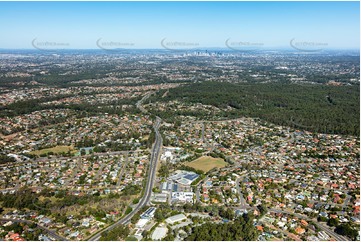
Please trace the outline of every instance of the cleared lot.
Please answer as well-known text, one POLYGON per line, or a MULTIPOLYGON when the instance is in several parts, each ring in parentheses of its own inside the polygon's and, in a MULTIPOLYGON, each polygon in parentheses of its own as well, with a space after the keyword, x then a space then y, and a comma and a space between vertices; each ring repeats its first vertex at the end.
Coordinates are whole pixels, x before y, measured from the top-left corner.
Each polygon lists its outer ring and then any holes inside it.
POLYGON ((186 165, 193 168, 207 172, 212 169, 215 168, 221 168, 226 166, 227 164, 223 159, 219 158, 215 158, 208 156, 203 156, 191 162, 184 164, 186 165))

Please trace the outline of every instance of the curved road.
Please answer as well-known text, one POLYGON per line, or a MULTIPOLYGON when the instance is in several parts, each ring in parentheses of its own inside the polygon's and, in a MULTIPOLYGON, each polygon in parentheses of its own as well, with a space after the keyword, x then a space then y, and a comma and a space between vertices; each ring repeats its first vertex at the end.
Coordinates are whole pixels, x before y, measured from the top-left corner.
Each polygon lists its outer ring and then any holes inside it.
POLYGON ((93 240, 99 240, 102 232, 110 230, 122 224, 128 224, 133 216, 142 208, 148 204, 150 199, 156 175, 156 169, 160 154, 161 150, 162 142, 162 138, 159 132, 159 128, 161 123, 161 120, 158 116, 153 127, 156 134, 155 141, 153 145, 152 150, 149 166, 149 172, 146 186, 144 194, 140 201, 132 211, 127 215, 115 223, 111 225, 105 229, 97 233, 87 240, 95 241, 93 240))

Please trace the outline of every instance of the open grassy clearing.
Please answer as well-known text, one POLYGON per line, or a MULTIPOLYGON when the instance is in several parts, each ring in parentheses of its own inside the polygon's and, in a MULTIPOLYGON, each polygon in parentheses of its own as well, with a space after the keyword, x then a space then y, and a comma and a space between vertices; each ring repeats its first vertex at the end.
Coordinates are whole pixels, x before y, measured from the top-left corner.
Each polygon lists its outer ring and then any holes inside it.
POLYGON ((35 155, 41 155, 46 154, 51 152, 55 154, 63 153, 63 152, 67 153, 69 150, 72 153, 76 153, 77 151, 73 148, 75 147, 69 146, 55 146, 55 147, 43 149, 30 152, 30 154, 35 155))
POLYGON ((219 158, 215 158, 208 156, 203 156, 191 162, 186 163, 185 165, 193 168, 199 170, 203 170, 201 171, 207 172, 212 169, 215 168, 221 168, 226 166, 227 164, 223 159, 219 158))

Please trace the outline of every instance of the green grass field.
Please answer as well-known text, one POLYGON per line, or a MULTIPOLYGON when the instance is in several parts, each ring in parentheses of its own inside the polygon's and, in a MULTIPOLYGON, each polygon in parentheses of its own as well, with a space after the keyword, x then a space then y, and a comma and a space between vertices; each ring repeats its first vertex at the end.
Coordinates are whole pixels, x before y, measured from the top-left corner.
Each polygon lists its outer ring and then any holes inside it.
POLYGON ((71 153, 75 153, 77 151, 73 149, 75 148, 71 146, 55 146, 55 147, 43 149, 30 152, 30 154, 37 155, 41 155, 46 154, 50 152, 54 152, 52 153, 57 154, 64 152, 67 153, 70 149, 71 153))
POLYGON ((185 164, 185 165, 193 168, 199 170, 203 170, 201 171, 207 172, 212 169, 215 168, 221 168, 226 166, 227 164, 223 159, 219 158, 215 158, 208 156, 203 156, 191 162, 185 164))

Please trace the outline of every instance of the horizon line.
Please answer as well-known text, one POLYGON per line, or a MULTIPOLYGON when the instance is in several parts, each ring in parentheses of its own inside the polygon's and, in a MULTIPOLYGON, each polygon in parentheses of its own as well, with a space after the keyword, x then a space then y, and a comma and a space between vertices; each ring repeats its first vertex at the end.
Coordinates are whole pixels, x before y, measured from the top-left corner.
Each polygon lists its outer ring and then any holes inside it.
MULTIPOLYGON (((185 48, 181 49, 182 48, 176 49, 156 48, 147 47, 143 48, 115 48, 111 49, 93 48, 55 48, 51 49, 43 48, 45 49, 31 48, 1 48, 0 46, 0 50, 24 50, 45 51, 67 50, 94 50, 105 51, 126 50, 159 50, 171 52, 172 51, 197 51, 204 50, 206 51, 210 49, 215 50, 226 50, 235 52, 236 51, 248 51, 252 50, 253 51, 272 50, 298 50, 296 49, 292 47, 272 47, 264 48, 252 49, 248 48, 240 49, 232 49, 225 47, 205 47, 190 49, 185 48)), ((335 47, 331 48, 325 48, 319 51, 336 50, 360 50, 361 48, 359 47, 335 47)), ((307 52, 307 49, 303 50, 307 52)))

